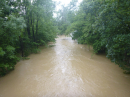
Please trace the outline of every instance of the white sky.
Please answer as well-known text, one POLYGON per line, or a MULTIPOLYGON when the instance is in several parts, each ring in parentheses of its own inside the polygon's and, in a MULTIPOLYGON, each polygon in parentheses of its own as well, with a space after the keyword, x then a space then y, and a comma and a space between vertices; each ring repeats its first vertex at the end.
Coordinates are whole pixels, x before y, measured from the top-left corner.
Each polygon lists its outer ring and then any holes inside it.
MULTIPOLYGON (((69 4, 71 2, 69 1, 73 1, 71 0, 52 0, 58 3, 61 3, 56 5, 56 10, 57 10, 61 9, 61 5, 65 5, 65 6, 69 4)), ((78 3, 81 3, 82 1, 83 0, 78 0, 78 3)))
MULTIPOLYGON (((51 0, 56 2, 56 10, 57 12, 60 8, 61 10, 61 5, 65 5, 65 6, 69 4, 72 0, 51 0)), ((78 6, 82 1, 83 0, 78 0, 78 6)), ((53 16, 56 17, 57 16, 54 12, 53 16)))

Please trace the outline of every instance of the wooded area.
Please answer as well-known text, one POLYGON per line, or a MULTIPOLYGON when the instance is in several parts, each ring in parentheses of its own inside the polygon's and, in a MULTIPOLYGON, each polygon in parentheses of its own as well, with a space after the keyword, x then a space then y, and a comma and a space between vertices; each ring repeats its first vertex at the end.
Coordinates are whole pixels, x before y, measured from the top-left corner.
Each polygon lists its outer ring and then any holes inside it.
POLYGON ((36 53, 39 52, 38 46, 44 45, 51 41, 55 41, 56 33, 56 28, 54 24, 53 13, 54 8, 55 10, 55 5, 53 1, 51 0, 0 0, 0 74, 1 76, 5 75, 8 71, 13 70, 17 61, 21 59, 19 56, 20 53, 22 57, 25 57, 32 53, 36 53))
POLYGON ((68 6, 63 5, 61 9, 57 12, 57 17, 53 17, 55 7, 55 3, 51 0, 0 0, 0 7, 0 75, 3 76, 9 71, 14 69, 15 65, 21 58, 19 55, 20 53, 22 57, 25 57, 32 53, 36 53, 39 52, 38 46, 45 45, 51 41, 55 41, 56 36, 58 31, 58 34, 67 34, 65 35, 72 34, 72 39, 77 39, 79 43, 83 44, 92 45, 94 50, 94 54, 106 53, 107 58, 108 58, 113 62, 117 64, 128 73, 130 72, 130 15, 130 0, 83 0, 78 8, 77 5, 78 0, 72 0, 68 6))
MULTIPOLYGON (((66 7, 63 6, 63 9, 59 11, 59 18, 57 18, 58 26, 60 31, 59 34, 67 34, 72 33, 73 39, 77 39, 79 41, 77 42, 83 44, 92 45, 93 46, 94 52, 95 54, 106 53, 107 58, 108 58, 113 62, 117 64, 123 69, 125 70, 125 74, 126 73, 130 72, 130 1, 128 0, 83 0, 83 1, 78 9, 78 11, 75 7, 74 3, 66 7)), ((72 0, 76 2, 78 1, 74 0, 72 0)))

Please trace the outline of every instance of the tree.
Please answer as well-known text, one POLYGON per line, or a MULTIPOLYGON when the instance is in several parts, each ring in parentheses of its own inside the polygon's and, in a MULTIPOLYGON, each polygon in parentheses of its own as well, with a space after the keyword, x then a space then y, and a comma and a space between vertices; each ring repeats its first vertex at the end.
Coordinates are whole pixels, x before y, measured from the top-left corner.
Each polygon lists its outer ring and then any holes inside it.
POLYGON ((54 2, 51 0, 1 0, 0 3, 0 23, 1 21, 0 28, 0 76, 2 76, 6 74, 9 71, 13 69, 14 69, 15 65, 20 58, 17 54, 22 53, 21 56, 24 57, 25 57, 32 53, 36 53, 39 51, 38 46, 44 45, 51 41, 55 41, 56 33, 57 29, 55 28, 53 16, 53 10, 55 6, 54 2))
POLYGON ((130 51, 129 53, 130 45, 130 39, 128 38, 130 34, 129 35, 130 29, 130 11, 129 13, 130 5, 130 1, 114 0, 83 0, 78 11, 76 12, 74 21, 72 23, 71 21, 71 26, 67 27, 67 33, 71 33, 73 30, 73 39, 77 39, 79 43, 91 45, 93 45, 94 53, 99 54, 97 53, 106 52, 106 56, 113 62, 114 62, 120 66, 120 67, 128 72, 130 72, 130 51))

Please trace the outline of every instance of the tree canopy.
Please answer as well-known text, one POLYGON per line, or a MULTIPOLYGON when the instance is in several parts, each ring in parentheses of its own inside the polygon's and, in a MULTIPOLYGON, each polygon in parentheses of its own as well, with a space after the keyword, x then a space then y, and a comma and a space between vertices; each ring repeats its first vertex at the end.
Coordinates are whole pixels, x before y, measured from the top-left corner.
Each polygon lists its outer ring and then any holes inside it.
POLYGON ((1 4, 0 7, 0 75, 4 75, 9 71, 13 69, 14 69, 16 62, 21 58, 17 55, 21 53, 21 56, 24 57, 28 56, 31 53, 36 53, 39 51, 38 46, 44 45, 51 41, 55 41, 56 33, 57 30, 55 24, 54 25, 53 11, 55 7, 55 3, 51 0, 1 0, 0 3, 1 4))
POLYGON ((81 4, 80 5, 78 10, 69 10, 66 16, 68 16, 68 21, 67 19, 68 25, 66 22, 62 23, 63 22, 59 22, 59 25, 62 24, 63 26, 58 26, 60 27, 59 28, 63 34, 67 34, 72 33, 72 38, 78 40, 78 43, 90 45, 94 46, 93 47, 94 53, 98 54, 103 52, 107 54, 105 55, 113 62, 117 64, 123 69, 128 72, 130 72, 130 37, 129 39, 130 33, 130 1, 128 0, 83 0, 81 4))
POLYGON ((56 36, 58 31, 58 34, 72 34, 72 39, 77 39, 78 43, 92 45, 95 54, 106 53, 107 58, 108 58, 113 62, 119 65, 123 69, 127 72, 130 72, 130 15, 130 0, 83 0, 78 8, 77 5, 78 0, 72 0, 68 6, 63 6, 57 13, 57 17, 54 19, 53 15, 56 4, 51 0, 0 0, 0 7, 0 76, 5 75, 9 71, 14 69, 16 63, 20 60, 20 56, 25 57, 32 53, 36 53, 39 52, 39 46, 44 45, 51 41, 55 41, 56 36))

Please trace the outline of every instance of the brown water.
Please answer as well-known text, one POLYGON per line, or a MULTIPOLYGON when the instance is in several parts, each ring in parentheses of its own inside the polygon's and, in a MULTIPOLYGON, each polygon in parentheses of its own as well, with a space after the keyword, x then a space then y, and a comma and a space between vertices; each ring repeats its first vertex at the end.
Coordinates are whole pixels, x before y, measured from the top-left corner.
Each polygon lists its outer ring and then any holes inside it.
POLYGON ((62 36, 62 37, 57 38, 57 40, 54 47, 46 48, 42 50, 40 54, 33 54, 29 56, 30 60, 22 60, 16 64, 16 69, 4 77, 0 78, 0 97, 130 97, 130 75, 125 75, 121 69, 116 65, 106 58, 105 55, 95 55, 91 58, 92 53, 92 49, 88 50, 88 47, 84 45, 77 44, 76 41, 71 40, 71 38, 62 36))

